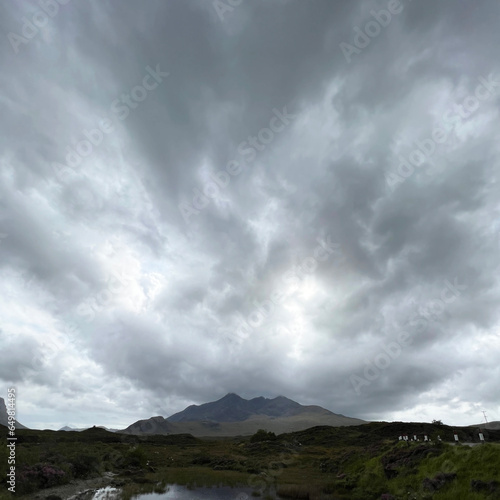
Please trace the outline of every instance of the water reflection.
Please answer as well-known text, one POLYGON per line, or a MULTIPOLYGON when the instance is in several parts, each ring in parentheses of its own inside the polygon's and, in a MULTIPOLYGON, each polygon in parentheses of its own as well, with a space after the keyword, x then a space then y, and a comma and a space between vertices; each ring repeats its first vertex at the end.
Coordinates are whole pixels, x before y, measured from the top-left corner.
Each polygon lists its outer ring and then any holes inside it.
MULTIPOLYGON (((201 487, 194 489, 190 489, 185 486, 175 485, 166 485, 164 493, 144 493, 134 496, 132 500, 251 500, 251 494, 253 490, 247 487, 234 488, 232 487, 212 487, 214 488, 201 487)), ((90 498, 93 500, 117 500, 121 498, 121 490, 113 487, 106 487, 95 491, 93 496, 84 498, 90 498)), ((84 497, 77 496, 79 499, 84 497)))
POLYGON ((218 487, 214 488, 204 488, 188 489, 187 487, 178 485, 168 485, 165 493, 155 493, 143 494, 133 497, 136 500, 211 500, 249 500, 251 497, 251 489, 247 488, 218 487))
POLYGON ((120 493, 121 493, 119 489, 111 487, 105 487, 105 488, 98 489, 94 495, 92 500, 115 500, 119 498, 120 498, 120 493))

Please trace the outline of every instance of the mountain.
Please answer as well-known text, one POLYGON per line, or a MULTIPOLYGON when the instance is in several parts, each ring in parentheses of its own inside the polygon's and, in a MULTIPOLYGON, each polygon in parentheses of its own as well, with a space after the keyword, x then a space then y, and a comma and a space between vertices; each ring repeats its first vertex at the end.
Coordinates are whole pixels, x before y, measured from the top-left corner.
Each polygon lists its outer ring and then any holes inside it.
MULTIPOLYGON (((84 428, 73 428, 69 426, 65 426, 61 428, 60 427, 59 431, 74 431, 79 432, 84 431, 90 429, 86 427, 84 428)), ((110 432, 118 432, 118 429, 107 428, 104 426, 97 426, 97 428, 103 429, 110 432)))
POLYGON ((133 434, 174 434, 181 433, 183 432, 178 432, 176 427, 168 422, 164 417, 160 416, 156 416, 149 419, 140 420, 136 422, 128 427, 122 432, 133 434))
POLYGON ((230 393, 217 401, 199 405, 192 405, 184 410, 169 417, 167 420, 171 422, 178 422, 208 420, 219 422, 225 422, 244 421, 256 414, 263 415, 270 417, 286 417, 296 415, 304 412, 304 407, 297 403, 289 399, 282 396, 272 399, 267 399, 263 397, 259 397, 249 400, 244 399, 234 393, 230 393))
POLYGON ((290 417, 306 413, 314 413, 336 415, 318 406, 303 406, 298 403, 283 396, 279 396, 273 399, 268 399, 263 397, 259 397, 249 400, 244 399, 234 393, 230 393, 217 401, 199 405, 192 405, 182 411, 167 418, 170 422, 202 421, 207 420, 218 422, 227 422, 244 421, 256 415, 261 415, 269 417, 290 417))
POLYGON ((359 425, 365 423, 365 421, 336 414, 319 406, 304 406, 283 396, 271 399, 260 397, 246 400, 234 393, 230 393, 218 400, 200 405, 192 405, 168 418, 154 417, 136 422, 121 432, 133 434, 170 434, 187 433, 197 436, 222 436, 251 435, 261 428, 277 433, 292 432, 302 430, 319 425, 340 426, 359 425))
MULTIPOLYGON (((2 425, 6 427, 8 426, 8 417, 7 410, 4 399, 0 397, 0 425, 2 425)), ((20 424, 16 419, 15 424, 16 429, 27 429, 26 427, 21 424, 20 424)))

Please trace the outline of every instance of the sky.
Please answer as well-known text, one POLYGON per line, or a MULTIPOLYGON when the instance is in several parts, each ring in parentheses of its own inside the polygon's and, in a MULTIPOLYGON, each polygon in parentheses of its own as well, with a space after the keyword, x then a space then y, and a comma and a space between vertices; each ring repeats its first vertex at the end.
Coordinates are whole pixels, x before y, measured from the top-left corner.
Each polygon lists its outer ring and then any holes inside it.
POLYGON ((0 8, 0 396, 6 399, 8 388, 16 388, 17 420, 31 428, 102 425, 122 429, 139 419, 172 414, 191 404, 201 404, 234 392, 245 398, 286 396, 303 404, 318 404, 336 413, 368 420, 441 421, 447 424, 468 425, 500 418, 499 201, 500 6, 496 0, 364 0, 348 2, 325 0, 170 0, 166 1, 42 0, 3 3, 0 8))

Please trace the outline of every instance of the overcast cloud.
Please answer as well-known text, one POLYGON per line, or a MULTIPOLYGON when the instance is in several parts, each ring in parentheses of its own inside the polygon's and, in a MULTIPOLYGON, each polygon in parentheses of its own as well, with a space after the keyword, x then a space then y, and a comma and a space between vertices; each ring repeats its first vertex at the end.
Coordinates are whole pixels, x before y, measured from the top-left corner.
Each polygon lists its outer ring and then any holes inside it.
POLYGON ((245 398, 284 395, 303 404, 319 404, 334 412, 370 420, 433 420, 465 425, 481 422, 483 409, 491 420, 500 420, 499 201, 500 6, 496 0, 362 0, 225 0, 111 1, 44 0, 2 3, 0 19, 0 176, 0 396, 6 397, 8 387, 17 387, 18 421, 32 428, 94 425, 124 427, 140 418, 169 414, 235 392, 245 398))

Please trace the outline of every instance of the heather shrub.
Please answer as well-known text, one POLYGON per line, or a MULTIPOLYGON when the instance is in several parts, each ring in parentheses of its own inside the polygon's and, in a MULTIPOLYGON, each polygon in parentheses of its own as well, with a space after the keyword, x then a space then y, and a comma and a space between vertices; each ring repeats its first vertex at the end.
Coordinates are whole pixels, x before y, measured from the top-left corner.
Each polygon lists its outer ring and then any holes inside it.
POLYGON ((32 466, 21 466, 16 472, 18 492, 22 494, 25 493, 30 493, 39 489, 60 485, 68 481, 67 474, 61 469, 53 465, 40 463, 32 466))

